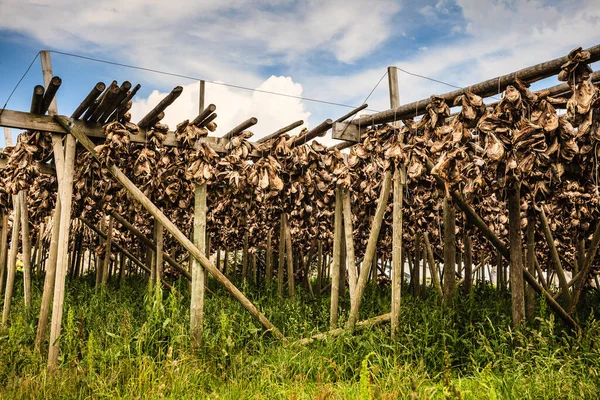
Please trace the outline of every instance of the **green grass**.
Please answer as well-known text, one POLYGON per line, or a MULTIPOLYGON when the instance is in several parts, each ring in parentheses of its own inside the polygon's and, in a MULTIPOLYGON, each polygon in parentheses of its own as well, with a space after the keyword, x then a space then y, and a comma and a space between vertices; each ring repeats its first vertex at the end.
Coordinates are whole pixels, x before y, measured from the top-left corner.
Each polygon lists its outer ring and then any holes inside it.
MULTIPOLYGON (((585 313, 585 331, 580 334, 566 332, 543 303, 538 303, 536 318, 526 329, 515 330, 510 327, 510 296, 489 287, 479 288, 468 298, 457 298, 455 310, 442 309, 432 292, 424 300, 403 296, 401 329, 398 340, 391 341, 389 324, 305 346, 297 345, 294 340, 328 329, 329 303, 327 298, 313 299, 301 291, 294 302, 283 300, 263 289, 243 288, 250 298, 290 340, 279 342, 263 330, 231 296, 215 287, 217 297, 207 295, 202 346, 193 349, 188 339, 189 307, 187 284, 179 281, 176 292, 149 295, 144 282, 136 278, 129 279, 122 288, 93 289, 93 277, 67 284, 59 371, 53 374, 46 374, 46 347, 42 356, 33 351, 37 316, 23 312, 19 279, 9 329, 0 332, 0 398, 222 398, 361 399, 365 398, 558 399, 600 398, 600 323, 591 307, 585 313)), ((362 319, 389 312, 390 289, 371 286, 366 290, 362 319)), ((38 310, 42 282, 35 281, 34 310, 38 310)), ((590 298, 587 304, 597 304, 597 298, 590 298)), ((341 303, 348 309, 346 297, 341 303)))

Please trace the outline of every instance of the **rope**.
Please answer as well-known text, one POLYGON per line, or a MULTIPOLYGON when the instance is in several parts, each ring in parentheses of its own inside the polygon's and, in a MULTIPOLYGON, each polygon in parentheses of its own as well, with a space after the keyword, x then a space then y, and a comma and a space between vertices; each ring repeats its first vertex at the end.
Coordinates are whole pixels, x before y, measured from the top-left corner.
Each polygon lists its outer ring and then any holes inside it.
MULTIPOLYGON (((249 91, 274 95, 297 99, 305 101, 314 102, 348 108, 356 108, 356 106, 305 97, 270 91, 221 82, 208 80, 201 78, 149 68, 115 62, 95 58, 76 54, 53 50, 49 50, 49 52, 62 55, 111 65, 148 72, 186 79, 196 81, 203 80, 207 83, 249 91)), ((370 109, 367 111, 379 112, 379 110, 370 109)))
MULTIPOLYGON (((393 67, 396 68, 396 69, 407 74, 434 82, 438 83, 457 89, 463 89, 463 87, 457 86, 437 79, 431 78, 426 76, 413 73, 403 69, 396 66, 393 67)), ((489 96, 492 98, 499 100, 501 100, 493 96, 489 96)))
POLYGON ((6 101, 4 105, 0 111, 0 116, 1 116, 13 95, 20 84, 26 76, 35 62, 39 55, 39 51, 33 59, 23 75, 21 77, 11 92, 6 101))

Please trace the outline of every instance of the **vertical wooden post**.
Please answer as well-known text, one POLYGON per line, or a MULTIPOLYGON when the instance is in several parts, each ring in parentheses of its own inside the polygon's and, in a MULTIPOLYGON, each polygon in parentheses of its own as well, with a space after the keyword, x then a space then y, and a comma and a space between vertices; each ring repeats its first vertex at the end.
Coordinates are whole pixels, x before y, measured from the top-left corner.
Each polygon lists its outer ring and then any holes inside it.
POLYGON ((342 204, 344 224, 344 238, 346 253, 346 258, 348 265, 348 275, 350 294, 351 301, 353 300, 357 282, 357 276, 356 261, 354 249, 352 213, 350 194, 349 190, 342 190, 342 204))
MULTIPOLYGON (((403 215, 402 211, 403 193, 403 187, 400 175, 400 171, 396 169, 393 179, 393 202, 392 235, 392 270, 391 277, 392 283, 391 316, 391 333, 392 339, 396 338, 398 333, 400 322, 401 295, 403 280, 402 239, 402 221, 403 215)), ((392 67, 388 71, 393 70, 396 74, 396 69, 392 67)))
POLYGON ((340 263, 342 230, 342 196, 340 188, 336 188, 334 223, 333 253, 333 257, 331 269, 331 292, 330 315, 330 328, 333 329, 337 328, 338 320, 339 288, 340 263))
POLYGON ((118 287, 122 287, 123 281, 124 283, 125 269, 125 257, 121 252, 119 255, 119 268, 118 287))
POLYGON ((8 223, 8 215, 2 211, 1 220, 2 225, 2 229, 0 233, 0 297, 3 295, 4 279, 6 272, 6 267, 8 244, 8 234, 9 230, 8 223))
POLYGON ((322 241, 318 240, 318 249, 317 270, 317 296, 321 297, 320 296, 323 283, 323 265, 324 261, 323 258, 322 241))
POLYGON ((229 267, 229 247, 225 248, 225 253, 224 255, 223 266, 224 273, 228 278, 230 274, 229 267))
POLYGON ((508 192, 509 230, 510 271, 510 280, 512 304, 512 318, 514 326, 520 326, 524 323, 525 319, 524 288, 522 247, 520 205, 520 184, 514 183, 508 192))
POLYGON ((284 213, 284 219, 285 237, 287 258, 288 278, 288 293, 289 297, 293 300, 295 296, 294 284, 294 280, 295 276, 294 271, 293 257, 292 246, 291 231, 289 225, 288 218, 286 213, 284 213))
MULTIPOLYGON (((535 218, 533 214, 529 212, 526 234, 527 251, 526 256, 526 266, 529 271, 534 277, 536 276, 535 263, 535 243, 534 230, 535 218)), ((526 312, 526 316, 529 321, 534 320, 535 306, 535 291, 531 285, 527 285, 525 289, 526 312)))
POLYGON ((221 250, 219 247, 216 252, 216 267, 221 271, 223 271, 223 269, 221 265, 221 250))
POLYGON ((31 242, 29 224, 27 201, 27 192, 23 190, 18 193, 21 210, 22 255, 24 286, 24 302, 26 311, 29 311, 31 307, 32 296, 31 291, 31 242))
MULTIPOLYGON (((346 286, 347 264, 347 259, 346 242, 345 235, 342 235, 341 239, 340 258, 340 266, 339 281, 338 288, 340 297, 343 298, 345 297, 346 286)), ((342 207, 343 209, 343 204, 342 207)))
MULTIPOLYGON (((54 288, 54 296, 48 360, 48 369, 53 370, 57 367, 59 346, 58 339, 60 335, 64 300, 64 296, 69 237, 73 183, 73 178, 75 155, 75 140, 73 136, 68 134, 65 141, 65 149, 63 154, 60 136, 53 135, 54 154, 57 167, 57 174, 59 182, 59 194, 61 201, 58 241, 56 276, 54 288), (61 162, 64 155, 64 164, 61 162)), ((49 52, 43 50, 40 55, 46 88, 52 78, 52 70, 49 52)), ((57 115, 57 107, 54 99, 50 106, 49 111, 51 115, 57 115)))
POLYGON ((19 244, 20 218, 21 208, 19 203, 18 196, 13 196, 13 228, 11 236, 10 250, 8 259, 7 272, 6 287, 4 295, 4 304, 2 318, 2 326, 7 327, 13 293, 17 259, 19 244))
MULTIPOLYGON (((102 278, 103 261, 99 262, 98 257, 99 257, 97 253, 95 255, 95 274, 96 272, 95 281, 95 287, 99 287, 100 286, 102 282, 102 278)), ((100 221, 100 231, 104 232, 105 228, 105 219, 103 215, 100 221)), ((98 235, 98 244, 101 246, 103 242, 103 238, 98 235)))
POLYGON ((496 251, 496 258, 497 280, 497 287, 500 291, 505 289, 505 282, 506 280, 504 272, 503 263, 503 259, 502 254, 498 251, 496 251))
POLYGON ((108 281, 109 273, 109 268, 111 260, 111 252, 113 231, 113 227, 114 221, 113 217, 109 215, 109 220, 106 243, 105 248, 105 253, 103 261, 102 274, 102 282, 101 280, 102 285, 106 285, 108 281))
POLYGON ((60 196, 57 196, 57 200, 55 206, 52 219, 52 232, 48 259, 46 263, 46 271, 43 290, 35 342, 35 349, 40 353, 41 347, 46 335, 50 307, 54 290, 58 249, 58 239, 60 227, 60 211, 61 205, 60 196))
POLYGON ((455 209, 452 198, 445 197, 443 204, 444 232, 444 273, 443 277, 444 283, 443 287, 444 291, 444 305, 451 307, 453 304, 453 300, 455 285, 456 251, 455 222, 455 209))
POLYGON ((252 275, 252 280, 254 285, 257 286, 258 284, 258 280, 257 261, 257 256, 255 251, 254 253, 252 253, 251 261, 252 275))
POLYGON ((468 231, 464 231, 464 244, 465 250, 464 263, 465 267, 464 272, 464 294, 468 296, 471 292, 472 288, 472 267, 473 263, 472 250, 472 243, 471 238, 468 231))
MULTIPOLYGON (((163 256, 164 238, 164 230, 162 225, 159 221, 155 220, 155 238, 156 242, 155 261, 156 279, 155 284, 157 288, 160 288, 162 284, 163 274, 164 260, 163 256)), ((112 223, 112 216, 111 221, 112 223)))
POLYGON ((265 272, 265 281, 266 287, 270 287, 272 282, 273 269, 272 256, 273 256, 272 249, 272 231, 273 230, 269 229, 267 235, 267 241, 265 255, 266 260, 265 261, 266 265, 265 272))
MULTIPOLYGON (((404 168, 397 166, 394 172, 393 181, 393 201, 392 234, 392 269, 391 273, 392 287, 391 312, 391 333, 392 339, 396 338, 400 322, 401 293, 404 276, 402 253, 402 225, 403 213, 402 209, 403 203, 403 188, 405 181, 404 168)), ((396 108, 400 106, 397 71, 397 67, 391 66, 388 69, 388 81, 390 104, 391 108, 396 108)), ((393 122, 393 126, 398 127, 399 122, 393 122)))
POLYGON ((279 253, 278 276, 278 296, 283 298, 284 284, 284 274, 285 252, 285 234, 284 215, 283 211, 280 217, 280 224, 279 247, 279 253))
MULTIPOLYGON (((192 260, 192 287, 190 313, 190 328, 193 342, 198 346, 201 342, 202 334, 204 297, 205 293, 205 275, 202 267, 199 261, 194 258, 192 260)), ((201 185, 195 185, 194 223, 193 239, 196 246, 202 253, 206 248, 206 207, 207 187, 206 183, 201 185)))
POLYGON ((419 297, 421 295, 420 290, 420 272, 421 264, 420 266, 421 260, 421 232, 417 231, 415 235, 415 251, 414 280, 413 293, 415 297, 419 297))
POLYGON ((242 261, 242 280, 246 282, 248 275, 248 263, 249 259, 248 248, 249 235, 247 231, 244 234, 243 240, 242 261))

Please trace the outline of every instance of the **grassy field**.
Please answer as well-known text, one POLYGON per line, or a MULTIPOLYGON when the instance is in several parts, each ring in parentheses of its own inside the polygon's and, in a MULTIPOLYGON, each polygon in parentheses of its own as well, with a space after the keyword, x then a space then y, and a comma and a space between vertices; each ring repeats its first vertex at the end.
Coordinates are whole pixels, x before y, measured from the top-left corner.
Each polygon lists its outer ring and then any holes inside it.
MULTIPOLYGON (((403 296, 401 333, 398 340, 391 341, 389 324, 306 346, 298 345, 295 340, 328 329, 329 303, 327 298, 313 299, 301 292, 295 301, 282 300, 262 289, 243 288, 251 299, 290 340, 281 343, 265 332, 235 300, 219 289, 207 297, 202 347, 192 348, 188 339, 188 286, 182 281, 173 293, 155 293, 150 295, 143 281, 131 278, 120 288, 93 289, 93 277, 68 284, 61 340, 61 368, 54 374, 46 374, 45 352, 39 356, 33 349, 42 282, 35 281, 34 314, 23 313, 22 294, 18 289, 9 328, 0 332, 0 399, 35 398, 198 398, 369 399, 425 398, 496 399, 600 399, 600 318, 591 306, 586 312, 583 333, 566 333, 541 301, 536 306, 536 317, 525 330, 515 330, 510 327, 510 296, 489 287, 478 287, 469 298, 459 297, 454 310, 443 309, 432 291, 424 300, 403 296)), ((390 289, 371 286, 366 291, 362 319, 389 312, 390 289)), ((588 304, 600 304, 595 297, 588 304)), ((344 310, 348 308, 347 299, 343 299, 344 310)))

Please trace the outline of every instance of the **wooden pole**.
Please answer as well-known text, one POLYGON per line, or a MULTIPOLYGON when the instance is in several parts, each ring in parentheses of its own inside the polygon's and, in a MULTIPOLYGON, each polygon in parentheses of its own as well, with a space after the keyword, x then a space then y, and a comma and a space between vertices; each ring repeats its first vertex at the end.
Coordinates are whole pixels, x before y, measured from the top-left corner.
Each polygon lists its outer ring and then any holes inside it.
POLYGON ((4 279, 6 272, 7 261, 8 243, 8 235, 9 231, 8 222, 8 215, 2 211, 1 219, 2 221, 2 229, 0 233, 0 297, 3 295, 4 279))
POLYGON ((380 196, 373 220, 365 254, 362 265, 363 266, 360 273, 353 303, 351 303, 351 308, 346 326, 346 329, 353 330, 357 321, 358 321, 360 306, 362 299, 372 261, 375 255, 378 238, 388 200, 391 184, 391 173, 389 170, 384 173, 380 196))
MULTIPOLYGON (((155 282, 157 288, 159 288, 163 279, 164 257, 163 259, 164 236, 164 230, 162 224, 155 220, 156 245, 155 258, 156 281, 155 282)), ((112 223, 112 217, 111 219, 111 225, 112 223)))
POLYGON ((57 261, 60 224, 60 211, 61 205, 60 196, 57 197, 52 219, 52 232, 48 259, 46 265, 46 273, 45 277, 37 329, 36 333, 35 348, 38 352, 41 352, 41 347, 45 338, 47 329, 49 313, 53 295, 55 282, 57 261))
MULTIPOLYGON (((452 103, 454 99, 468 92, 484 97, 497 94, 499 91, 503 91, 508 85, 512 85, 518 77, 523 81, 530 83, 552 76, 560 72, 561 66, 569 60, 568 56, 564 56, 553 60, 522 69, 512 73, 487 80, 483 82, 440 95, 445 99, 448 104, 452 103)), ((431 103, 431 99, 426 99, 400 106, 381 112, 371 115, 355 119, 351 123, 355 125, 366 126, 392 122, 414 117, 426 113, 426 107, 431 103)), ((591 58, 585 61, 587 63, 592 63, 600 60, 600 44, 587 49, 591 54, 591 58)))
POLYGON ((421 294, 420 291, 420 280, 421 246, 421 232, 417 231, 415 235, 415 259, 414 266, 413 295, 418 298, 421 294))
MULTIPOLYGON (((526 267, 531 274, 535 277, 536 273, 535 266, 535 244, 534 231, 535 217, 530 213, 528 216, 528 221, 526 233, 527 252, 526 253, 526 267)), ((531 286, 527 286, 525 289, 526 313, 527 319, 533 322, 535 310, 535 292, 531 286)))
POLYGON ((24 190, 18 193, 21 210, 21 229, 23 273, 24 283, 24 303, 26 311, 29 311, 31 307, 32 296, 31 291, 31 276, 32 272, 31 261, 31 254, 32 250, 29 223, 27 200, 27 192, 24 190))
POLYGON ((516 183, 512 187, 508 192, 509 231, 510 270, 511 295, 512 303, 512 318, 514 326, 520 326, 524 324, 525 320, 524 288, 523 279, 523 271, 522 242, 521 235, 520 196, 520 184, 516 183))
POLYGON ((111 251, 113 232, 113 227, 114 219, 109 215, 109 221, 105 249, 105 253, 103 261, 102 274, 102 285, 106 285, 108 281, 109 273, 109 265, 111 261, 111 251))
POLYGON ((6 287, 4 295, 4 304, 2 318, 2 326, 6 328, 8 324, 8 320, 10 312, 16 270, 16 266, 19 244, 20 217, 21 209, 18 198, 18 196, 13 196, 13 228, 11 236, 10 250, 8 260, 6 287))
POLYGON ((357 276, 356 261, 354 249, 353 232, 352 214, 350 194, 349 190, 342 190, 342 202, 344 225, 344 237, 346 252, 346 258, 348 265, 348 271, 350 295, 351 302, 353 301, 357 283, 357 276))
MULTIPOLYGON (((280 339, 284 339, 284 337, 278 329, 233 285, 208 259, 197 246, 196 246, 147 198, 139 188, 138 189, 116 165, 105 166, 108 170, 115 178, 129 193, 136 200, 155 218, 159 221, 170 234, 205 268, 249 311, 251 315, 261 322, 261 324, 275 336, 280 339)), ((62 126, 78 139, 80 144, 89 151, 96 160, 102 164, 102 162, 98 155, 94 150, 95 146, 92 141, 75 126, 70 119, 60 116, 55 118, 62 126)))
POLYGON ((68 254, 69 234, 71 218, 71 210, 75 153, 75 138, 71 135, 67 135, 66 140, 65 148, 64 170, 62 176, 62 188, 59 188, 62 201, 61 206, 59 236, 57 261, 56 276, 56 280, 54 288, 54 298, 50 338, 50 345, 48 359, 48 367, 50 371, 56 369, 58 362, 58 358, 59 344, 58 339, 60 335, 64 300, 65 283, 68 254))
MULTIPOLYGON (((95 287, 99 287, 102 283, 103 271, 104 263, 103 259, 99 261, 101 262, 97 262, 96 265, 95 287)), ((105 227, 105 218, 103 215, 100 220, 100 231, 104 233, 105 227)), ((103 241, 102 237, 98 235, 98 242, 100 246, 102 245, 103 241)))
POLYGON ((323 256, 322 241, 318 239, 317 246, 317 253, 318 251, 317 258, 317 289, 316 291, 318 296, 320 296, 321 291, 323 284, 323 271, 324 273, 323 262, 324 264, 323 256))
POLYGON ((247 230, 244 234, 243 242, 242 259, 242 280, 246 282, 248 275, 248 264, 249 260, 248 247, 249 234, 247 230))
POLYGON ((424 240, 430 272, 432 279, 433 285, 437 290, 440 299, 443 299, 443 292, 439 277, 440 277, 436 264, 434 260, 434 256, 433 251, 426 231, 424 235, 424 240))
POLYGON ((342 193, 342 189, 337 186, 336 191, 335 201, 334 222, 333 255, 331 270, 331 291, 330 314, 330 329, 337 329, 338 321, 339 289, 340 264, 341 252, 341 243, 343 218, 342 193))
MULTIPOLYGON (((190 313, 190 330, 193 342, 196 346, 201 343, 204 312, 204 303, 206 279, 202 266, 201 260, 192 258, 192 287, 190 313)), ((195 186, 194 220, 193 235, 194 244, 203 257, 206 249, 206 234, 207 192, 207 183, 195 186)))
POLYGON ((445 197, 443 204, 444 232, 444 273, 443 277, 444 283, 444 304, 449 307, 453 306, 453 301, 455 285, 456 247, 455 224, 456 217, 454 204, 451 198, 445 197))
POLYGON ((465 251, 464 262, 465 266, 464 273, 464 284, 463 291, 464 289, 464 294, 468 296, 471 292, 472 288, 472 267, 473 263, 472 248, 472 243, 471 238, 468 231, 464 231, 464 243, 465 251))
POLYGON ((285 235, 284 216, 283 212, 280 217, 280 224, 279 247, 279 252, 278 275, 278 296, 283 298, 284 284, 284 274, 285 252, 285 235))
MULTIPOLYGON (((400 172, 397 168, 394 173, 393 184, 393 206, 392 229, 392 274, 391 317, 391 335, 392 339, 396 338, 399 330, 400 322, 401 296, 403 279, 402 262, 402 223, 403 215, 402 211, 403 195, 403 185, 400 174, 400 172)), ((395 68, 391 67, 387 71, 395 73, 396 91, 397 89, 397 73, 395 68)), ((392 77, 389 77, 390 81, 392 81, 392 77)), ((390 85, 390 88, 395 85, 390 85)), ((389 96, 392 97, 392 92, 389 96)))
MULTIPOLYGON (((539 214, 539 218, 547 245, 550 251, 550 255, 556 270, 562 292, 568 308, 571 300, 568 283, 566 277, 553 237, 543 206, 542 206, 539 214)), ((529 217, 529 222, 533 224, 533 219, 529 217)), ((527 266, 529 270, 529 265, 527 265, 527 266)))
POLYGON ((267 233, 267 241, 265 255, 265 265, 266 263, 265 272, 265 281, 266 287, 270 287, 272 283, 273 271, 273 265, 272 260, 273 256, 272 249, 272 231, 270 228, 267 233))
POLYGON ((284 227, 286 248, 287 258, 288 286, 288 293, 289 297, 293 300, 295 296, 294 281, 294 268, 293 259, 292 244, 291 233, 288 218, 286 213, 284 213, 284 227))

